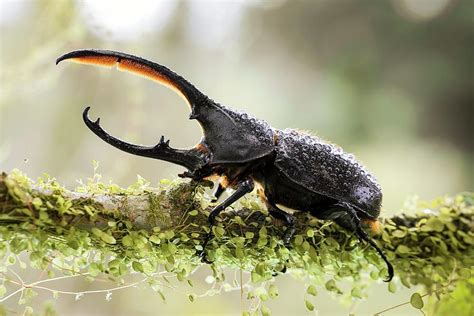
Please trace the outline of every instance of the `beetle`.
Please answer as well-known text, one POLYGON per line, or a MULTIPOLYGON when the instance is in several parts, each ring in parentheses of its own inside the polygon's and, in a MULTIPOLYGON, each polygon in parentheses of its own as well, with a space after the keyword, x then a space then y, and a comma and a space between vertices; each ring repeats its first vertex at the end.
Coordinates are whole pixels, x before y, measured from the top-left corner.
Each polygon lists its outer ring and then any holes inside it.
MULTIPOLYGON (((89 49, 70 52, 58 58, 56 64, 64 60, 118 69, 140 75, 164 85, 176 91, 189 105, 191 112, 189 119, 198 121, 203 131, 203 136, 198 144, 190 149, 173 149, 162 135, 158 145, 148 147, 127 143, 107 133, 100 125, 100 118, 93 122, 89 117, 90 106, 83 111, 83 119, 88 128, 104 141, 121 150, 136 155, 159 159, 183 166, 188 170, 178 176, 198 180, 219 177, 214 193, 215 203, 227 188, 234 189, 233 193, 212 209, 208 218, 211 229, 218 214, 258 186, 258 192, 270 215, 284 221, 286 226, 283 236, 284 244, 288 246, 295 231, 295 216, 283 210, 282 206, 300 211, 307 211, 318 219, 331 220, 371 245, 385 262, 388 270, 387 283, 394 277, 393 267, 383 252, 363 228, 365 222, 373 231, 377 228, 382 199, 381 187, 373 176, 350 154, 343 152, 341 148, 322 139, 293 129, 280 130, 271 127, 268 123, 249 114, 229 108, 210 99, 187 80, 165 66, 136 56, 114 51, 89 49)), ((206 261, 205 248, 212 236, 209 232, 204 242, 201 257, 206 261)))

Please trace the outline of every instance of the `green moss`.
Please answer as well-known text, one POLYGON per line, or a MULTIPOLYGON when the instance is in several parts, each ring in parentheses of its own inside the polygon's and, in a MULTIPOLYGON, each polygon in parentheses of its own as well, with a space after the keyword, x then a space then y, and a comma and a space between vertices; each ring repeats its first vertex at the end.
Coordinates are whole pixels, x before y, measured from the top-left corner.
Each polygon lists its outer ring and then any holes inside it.
MULTIPOLYGON (((9 176, 3 175, 0 182, 0 256, 0 270, 17 263, 14 254, 29 253, 30 264, 33 268, 53 271, 52 267, 58 267, 64 271, 87 272, 93 277, 104 273, 120 282, 123 277, 135 271, 149 277, 151 286, 162 293, 161 279, 156 279, 155 272, 160 269, 167 271, 183 282, 202 263, 196 254, 202 247, 203 239, 208 231, 207 216, 210 210, 206 190, 210 183, 164 181, 156 188, 151 188, 146 180, 139 178, 136 183, 127 188, 103 184, 97 175, 75 191, 85 195, 80 199, 48 177, 33 182, 18 171, 9 176), (129 201, 141 197, 149 204, 143 220, 138 220, 139 213, 129 201), (115 199, 116 209, 106 209, 94 196, 104 196, 115 199)), ((256 196, 252 196, 240 202, 238 214, 224 214, 213 229, 215 237, 206 249, 215 281, 225 284, 223 267, 247 271, 251 276, 250 288, 261 289, 249 297, 263 301, 278 297, 278 292, 272 280, 284 270, 307 285, 307 308, 313 306, 310 299, 320 291, 328 291, 338 295, 357 298, 365 297, 368 283, 386 276, 385 266, 375 251, 332 223, 317 220, 304 213, 297 213, 297 231, 290 249, 285 247, 281 239, 283 228, 281 223, 270 217, 258 202, 256 196), (343 293, 341 283, 348 281, 352 287, 343 293)), ((387 286, 390 293, 403 286, 422 285, 427 292, 442 294, 448 291, 455 280, 467 280, 474 273, 473 229, 474 199, 472 194, 461 194, 454 197, 443 197, 430 202, 419 202, 406 212, 412 216, 401 215, 384 221, 382 234, 375 238, 395 267, 396 278, 387 286)))

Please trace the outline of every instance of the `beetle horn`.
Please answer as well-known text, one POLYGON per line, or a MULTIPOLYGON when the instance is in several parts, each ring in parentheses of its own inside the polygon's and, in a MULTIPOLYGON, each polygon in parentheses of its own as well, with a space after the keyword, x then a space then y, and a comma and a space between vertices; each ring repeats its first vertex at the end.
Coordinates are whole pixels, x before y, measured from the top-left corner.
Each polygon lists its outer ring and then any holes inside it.
POLYGON ((139 57, 119 52, 106 50, 91 50, 81 50, 70 52, 61 56, 56 60, 56 64, 66 60, 83 64, 88 64, 110 68, 115 67, 119 70, 133 73, 157 82, 173 90, 183 97, 190 107, 192 111, 196 105, 198 106, 208 98, 188 81, 165 66, 155 63, 139 57))
POLYGON ((183 150, 171 148, 169 145, 169 140, 165 141, 164 136, 162 136, 158 144, 154 146, 144 146, 127 143, 107 133, 100 125, 100 117, 95 121, 90 120, 88 113, 91 107, 86 107, 83 113, 83 119, 88 128, 100 138, 111 145, 121 150, 132 154, 166 161, 174 163, 185 167, 189 170, 194 171, 203 166, 206 162, 206 158, 204 154, 195 148, 188 150, 183 150))
MULTIPOLYGON (((191 110, 190 119, 196 119, 202 127, 204 136, 203 140, 209 147, 213 155, 212 163, 239 163, 260 158, 273 152, 274 148, 274 140, 273 129, 264 121, 249 118, 244 114, 222 106, 210 99, 185 79, 166 67, 139 57, 119 52, 104 50, 95 50, 89 49, 70 52, 58 58, 56 64, 64 60, 110 68, 115 67, 119 70, 130 72, 155 81, 172 89, 185 99, 191 110)), ((112 138, 107 138, 98 126, 86 121, 90 129, 108 143, 112 138)), ((117 146, 115 140, 113 146, 129 152, 129 147, 117 146)), ((134 150, 134 154, 140 154, 140 150, 134 150)), ((141 152, 148 155, 150 151, 146 150, 141 152)))

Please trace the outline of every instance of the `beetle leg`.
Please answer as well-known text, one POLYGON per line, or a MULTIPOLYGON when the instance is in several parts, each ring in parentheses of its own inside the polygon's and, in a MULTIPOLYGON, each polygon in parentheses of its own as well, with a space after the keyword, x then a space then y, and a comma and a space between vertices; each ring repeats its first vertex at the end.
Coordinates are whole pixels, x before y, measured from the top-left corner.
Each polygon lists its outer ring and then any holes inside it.
POLYGON ((95 122, 90 120, 88 114, 90 107, 86 107, 83 113, 83 119, 88 128, 104 141, 117 148, 123 151, 136 155, 163 160, 181 165, 190 170, 192 174, 206 164, 207 160, 205 154, 195 149, 185 150, 174 149, 169 146, 169 140, 165 141, 163 135, 156 146, 151 146, 149 147, 136 145, 125 142, 107 133, 100 125, 100 117, 95 122))
POLYGON ((215 190, 213 194, 214 195, 214 199, 213 197, 212 202, 217 202, 218 200, 226 189, 222 184, 221 182, 218 182, 215 190))
POLYGON ((329 209, 322 212, 317 212, 317 217, 321 219, 325 219, 332 220, 345 229, 356 234, 359 239, 365 241, 371 245, 377 252, 387 265, 388 275, 384 282, 390 282, 393 277, 394 273, 393 267, 383 252, 373 240, 369 236, 362 228, 361 221, 353 207, 346 203, 341 202, 336 204, 329 209))
POLYGON ((241 198, 248 193, 250 193, 254 188, 254 184, 252 179, 246 179, 237 184, 235 192, 226 199, 212 210, 208 218, 209 224, 209 233, 205 236, 204 242, 202 246, 203 248, 199 254, 202 260, 207 263, 211 263, 207 259, 205 253, 205 249, 207 245, 211 239, 213 235, 212 230, 213 225, 214 227, 216 216, 226 208, 241 198))
MULTIPOLYGON (((265 197, 262 198, 266 205, 268 211, 270 215, 278 219, 282 220, 286 223, 286 227, 284 231, 282 239, 285 247, 289 248, 291 239, 296 231, 295 224, 296 220, 294 216, 282 210, 274 203, 265 197)), ((286 263, 281 270, 273 273, 273 277, 279 274, 277 273, 286 273, 287 269, 286 263)), ((290 260, 285 261, 288 263, 290 260)))
POLYGON ((285 247, 289 248, 291 239, 296 231, 295 224, 296 221, 294 216, 284 211, 277 207, 275 203, 274 203, 266 198, 265 203, 270 215, 285 222, 287 227, 286 228, 283 235, 283 240, 285 247))

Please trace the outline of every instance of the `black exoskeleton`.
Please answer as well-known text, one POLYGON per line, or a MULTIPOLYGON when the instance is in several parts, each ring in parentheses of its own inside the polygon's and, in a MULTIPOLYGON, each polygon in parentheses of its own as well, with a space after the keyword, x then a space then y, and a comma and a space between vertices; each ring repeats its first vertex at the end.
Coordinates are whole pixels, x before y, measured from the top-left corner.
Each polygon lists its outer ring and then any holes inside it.
MULTIPOLYGON (((66 54, 57 59, 56 63, 66 60, 108 67, 113 67, 144 76, 172 88, 186 100, 191 109, 190 119, 197 119, 203 130, 203 138, 194 148, 186 150, 172 149, 162 136, 157 146, 147 147, 127 143, 108 134, 99 124, 99 118, 94 122, 88 118, 89 106, 84 110, 83 117, 88 128, 106 142, 128 153, 167 161, 183 166, 188 170, 179 176, 200 180, 216 176, 220 177, 215 193, 216 202, 227 187, 233 188, 234 192, 211 211, 208 221, 212 227, 217 215, 222 211, 258 186, 258 190, 271 215, 284 221, 287 227, 283 237, 284 243, 288 245, 294 232, 295 217, 281 209, 280 205, 296 210, 307 211, 318 218, 331 220, 373 246, 386 263, 388 270, 387 282, 393 278, 393 268, 383 252, 362 228, 363 221, 375 227, 380 212, 382 197, 381 188, 373 177, 352 155, 344 153, 340 148, 319 138, 292 129, 280 130, 274 129, 267 123, 248 114, 228 108, 215 102, 202 93, 185 79, 162 65, 134 56, 118 52, 101 50, 81 50, 66 54)), ((205 247, 213 235, 209 234, 204 244, 202 255, 205 261, 205 247)))

